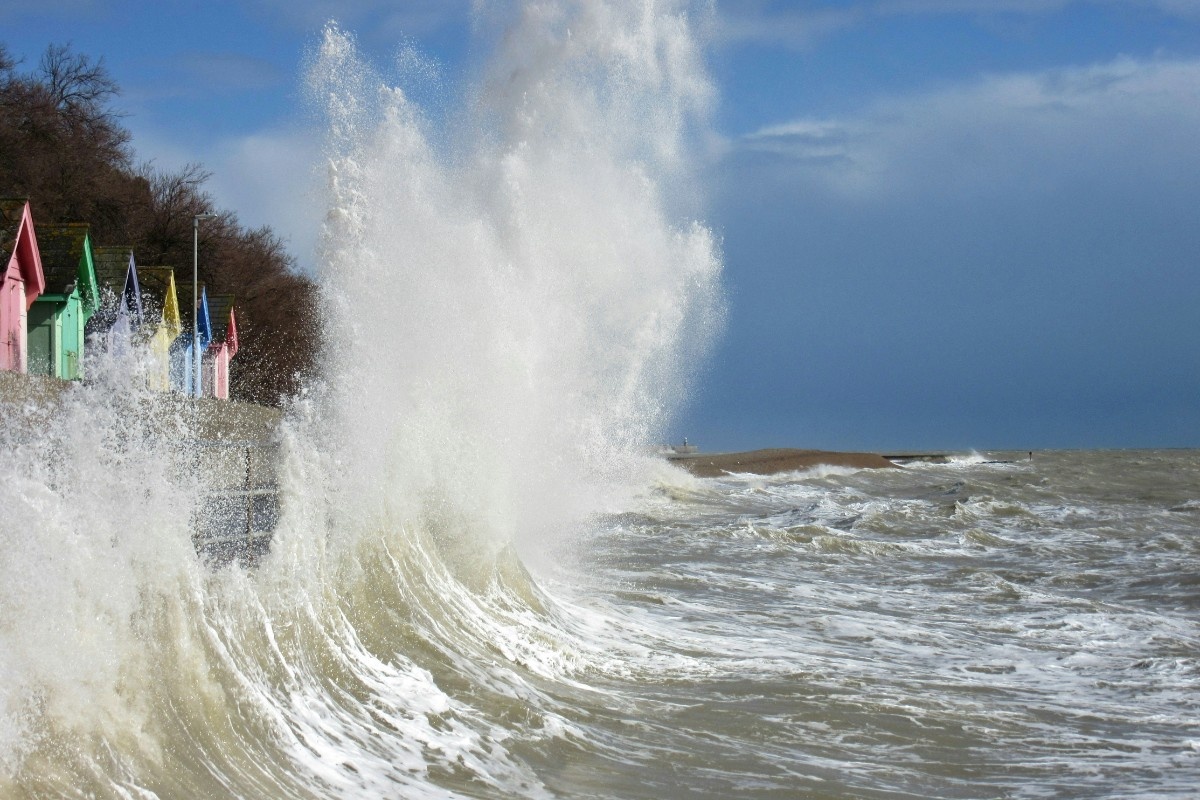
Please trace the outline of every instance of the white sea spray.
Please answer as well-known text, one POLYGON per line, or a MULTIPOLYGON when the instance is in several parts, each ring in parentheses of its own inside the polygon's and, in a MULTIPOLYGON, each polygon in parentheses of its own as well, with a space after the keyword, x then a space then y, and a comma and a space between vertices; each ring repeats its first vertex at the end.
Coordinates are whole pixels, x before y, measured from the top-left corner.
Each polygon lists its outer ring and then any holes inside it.
MULTIPOLYGON (((327 27, 309 74, 312 93, 326 114, 328 208, 319 257, 325 346, 320 381, 293 402, 279 432, 278 488, 282 511, 269 554, 255 570, 205 565, 192 548, 193 525, 204 496, 192 448, 204 432, 143 386, 136 350, 88 364, 89 383, 71 388, 54 409, 30 407, 5 418, 0 536, 0 794, 324 796, 443 796, 459 791, 536 796, 548 793, 532 767, 509 749, 529 739, 579 737, 579 721, 539 681, 589 691, 579 679, 598 649, 528 575, 514 551, 534 559, 640 489, 663 467, 647 454, 691 385, 721 321, 719 246, 705 224, 688 167, 712 99, 685 3, 563 1, 524 3, 495 38, 493 56, 462 95, 465 104, 432 117, 363 63, 349 33, 327 27)), ((410 76, 429 66, 409 52, 402 65, 410 76)))
POLYGON ((643 457, 696 377, 698 364, 720 323, 719 256, 712 232, 686 215, 686 150, 712 96, 683 9, 672 4, 558 2, 526 4, 499 44, 451 135, 436 130, 399 88, 389 87, 357 58, 352 37, 330 25, 308 75, 312 94, 328 113, 330 207, 319 258, 327 310, 323 433, 332 467, 353 463, 336 490, 340 514, 403 520, 427 516, 487 533, 489 547, 554 535, 598 508, 649 462, 643 457))

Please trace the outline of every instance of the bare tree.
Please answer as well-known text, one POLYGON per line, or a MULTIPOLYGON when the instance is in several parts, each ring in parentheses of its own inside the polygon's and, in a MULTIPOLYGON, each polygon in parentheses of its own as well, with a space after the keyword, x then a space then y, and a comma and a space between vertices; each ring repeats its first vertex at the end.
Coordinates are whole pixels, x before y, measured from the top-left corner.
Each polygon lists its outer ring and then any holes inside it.
POLYGON ((93 61, 88 55, 72 53, 70 44, 57 45, 50 44, 40 59, 38 73, 55 106, 61 111, 81 115, 94 122, 100 119, 113 119, 114 114, 107 106, 107 102, 119 94, 119 87, 108 73, 102 57, 93 61))
POLYGON ((120 91, 100 60, 73 53, 68 45, 51 45, 32 74, 21 74, 6 48, 0 45, 0 196, 30 196, 39 222, 90 222, 95 243, 132 245, 139 263, 173 266, 190 277, 193 217, 204 212, 219 215, 200 228, 200 278, 212 291, 234 294, 239 327, 240 352, 232 364, 234 397, 273 404, 298 389, 297 377, 311 372, 317 341, 315 285, 295 272, 294 261, 279 238, 269 228, 243 229, 234 212, 218 210, 204 186, 211 174, 197 163, 173 172, 148 164, 133 168, 129 134, 109 104, 120 91))
POLYGON ((11 78, 11 74, 16 66, 16 62, 8 52, 6 47, 0 43, 0 75, 4 76, 0 81, 6 82, 11 78))

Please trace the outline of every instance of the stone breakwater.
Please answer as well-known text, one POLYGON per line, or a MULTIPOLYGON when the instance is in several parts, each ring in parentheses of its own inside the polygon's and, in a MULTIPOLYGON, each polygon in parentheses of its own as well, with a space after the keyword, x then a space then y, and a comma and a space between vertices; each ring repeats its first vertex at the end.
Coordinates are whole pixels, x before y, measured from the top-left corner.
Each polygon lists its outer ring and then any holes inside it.
POLYGON ((709 454, 703 453, 669 455, 668 460, 699 477, 715 477, 730 473, 745 473, 765 475, 804 470, 819 466, 828 466, 858 468, 896 468, 895 464, 882 455, 870 453, 855 453, 800 449, 775 448, 742 452, 709 454))

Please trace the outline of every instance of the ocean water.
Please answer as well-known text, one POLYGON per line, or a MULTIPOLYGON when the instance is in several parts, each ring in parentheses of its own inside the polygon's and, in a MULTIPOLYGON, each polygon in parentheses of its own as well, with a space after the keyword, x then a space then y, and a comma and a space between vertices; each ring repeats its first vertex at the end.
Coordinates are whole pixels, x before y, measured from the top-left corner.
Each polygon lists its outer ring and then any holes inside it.
POLYGON ((197 568, 183 545, 153 554, 111 532, 79 553, 19 547, 6 524, 5 560, 36 550, 4 583, 4 797, 430 797, 1149 798, 1194 796, 1200 777, 1200 577, 1200 452, 1155 450, 976 454, 894 470, 814 470, 806 473, 697 479, 659 462, 644 490, 561 538, 527 570, 514 548, 466 558, 439 528, 381 530, 337 559, 300 548, 280 529, 272 554, 257 570, 197 568), (69 573, 74 581, 49 593, 47 584, 69 573))
MULTIPOLYGON (((768 477, 740 476, 661 485, 637 511, 609 517, 581 549, 577 569, 555 584, 555 592, 599 615, 637 655, 603 670, 597 687, 620 698, 621 712, 596 714, 585 772, 603 775, 592 796, 891 798, 1079 797, 1084 798, 1191 797, 1200 785, 1200 727, 1196 692, 1200 678, 1200 497, 1200 451, 1106 451, 975 454, 896 470, 824 471, 768 477)), ((578 785, 550 783, 564 797, 578 794, 578 785)))
POLYGON ((723 320, 720 239, 704 222, 692 172, 698 153, 714 146, 705 121, 715 100, 703 63, 704 4, 548 0, 482 10, 478 72, 436 110, 414 102, 439 67, 406 50, 397 76, 363 62, 352 35, 330 25, 312 55, 306 82, 329 135, 320 179, 328 211, 320 249, 324 370, 286 410, 276 449, 279 514, 269 552, 253 567, 205 563, 192 546, 193 519, 205 506, 189 443, 203 434, 145 389, 137 351, 88 363, 89 378, 52 407, 4 402, 0 429, 0 798, 139 798, 1186 797, 1200 784, 1196 538, 1200 517, 1200 452, 1182 451, 973 454, 903 469, 697 479, 650 454, 681 404, 723 320))

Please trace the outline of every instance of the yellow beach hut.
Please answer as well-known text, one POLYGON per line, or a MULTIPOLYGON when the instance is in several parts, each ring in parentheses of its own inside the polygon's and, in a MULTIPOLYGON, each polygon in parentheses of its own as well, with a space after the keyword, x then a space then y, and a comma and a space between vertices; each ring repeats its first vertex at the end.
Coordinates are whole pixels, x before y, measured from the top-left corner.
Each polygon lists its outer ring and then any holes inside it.
POLYGON ((171 353, 172 345, 182 332, 182 323, 173 268, 161 266, 139 267, 137 271, 140 285, 143 310, 143 324, 139 332, 153 357, 148 380, 150 388, 159 391, 168 391, 171 387, 171 353))

